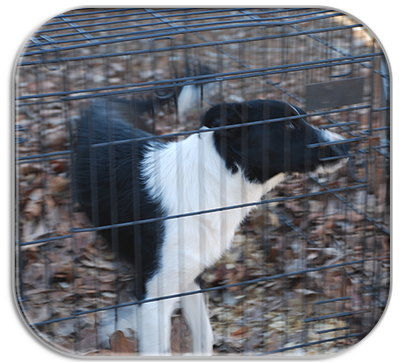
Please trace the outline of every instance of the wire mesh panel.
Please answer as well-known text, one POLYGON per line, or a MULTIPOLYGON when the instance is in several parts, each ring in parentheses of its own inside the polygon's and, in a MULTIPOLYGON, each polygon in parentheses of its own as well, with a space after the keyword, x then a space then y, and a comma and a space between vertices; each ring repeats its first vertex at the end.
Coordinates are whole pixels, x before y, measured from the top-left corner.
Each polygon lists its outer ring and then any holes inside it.
POLYGON ((25 46, 18 60, 15 82, 16 277, 15 284, 19 306, 29 326, 48 344, 74 355, 138 354, 149 337, 139 337, 147 317, 163 319, 170 299, 183 298, 173 311, 171 325, 159 323, 151 338, 170 339, 170 351, 152 351, 156 354, 198 354, 190 319, 199 311, 193 301, 205 297, 212 330, 212 354, 264 355, 270 354, 294 356, 331 354, 355 344, 372 330, 386 307, 390 281, 390 79, 385 56, 377 41, 362 24, 336 10, 300 8, 246 9, 117 9, 77 9, 55 17, 38 29, 25 46), (150 293, 150 280, 169 263, 176 274, 167 274, 150 293), (313 163, 344 161, 348 164, 331 172, 313 167, 313 163), (249 190, 262 178, 267 191, 256 199, 248 198, 249 190), (203 290, 187 289, 187 280, 195 271, 203 290), (236 201, 230 204, 232 179, 241 173, 236 201), (319 129, 335 138, 303 141, 319 129), (152 316, 140 314, 150 303, 159 303, 152 316), (301 141, 306 144, 298 153, 306 158, 300 166, 294 154, 301 141), (286 104, 282 116, 273 116, 273 107, 286 104), (217 143, 241 132, 237 143, 217 143), (251 153, 261 135, 266 135, 258 153, 251 153), (214 229, 219 249, 207 242, 214 229), (227 233, 237 212, 240 226, 227 233), (269 136, 282 124, 282 139, 269 136), (240 123, 232 123, 230 116, 234 107, 240 123), (340 148, 345 153, 327 154, 327 150, 340 148), (296 141, 296 131, 307 132, 301 140, 296 141), (254 119, 255 109, 262 104, 259 118, 254 119), (263 175, 250 173, 254 166, 263 175), (165 207, 167 198, 174 209, 165 207), (217 167, 223 158, 225 167, 217 167), (261 164, 254 165, 261 154, 261 164))

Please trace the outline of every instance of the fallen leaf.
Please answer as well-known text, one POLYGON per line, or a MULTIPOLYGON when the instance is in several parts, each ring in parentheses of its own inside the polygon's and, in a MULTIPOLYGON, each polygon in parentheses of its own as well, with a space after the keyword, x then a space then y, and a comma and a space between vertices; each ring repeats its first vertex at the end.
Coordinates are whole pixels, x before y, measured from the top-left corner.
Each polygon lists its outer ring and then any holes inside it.
POLYGON ((49 180, 48 185, 48 189, 51 194, 63 192, 68 184, 68 182, 67 178, 63 177, 58 175, 58 176, 53 177, 49 180))
POLYGON ((118 330, 111 335, 110 340, 110 347, 111 351, 120 354, 134 354, 138 352, 138 345, 136 340, 137 339, 133 337, 127 338, 122 331, 118 330))
POLYGON ((304 215, 301 220, 299 226, 302 230, 306 230, 312 223, 315 219, 323 215, 323 213, 321 212, 315 212, 313 213, 304 215))
POLYGON ((184 319, 180 316, 173 318, 171 333, 171 351, 173 355, 180 355, 184 353, 189 353, 191 350, 191 334, 187 325, 184 319))
POLYGON ((233 332, 231 332, 231 336, 235 338, 246 338, 246 337, 248 334, 249 328, 246 326, 244 326, 240 328, 233 332))
POLYGON ((307 296, 308 295, 312 295, 319 294, 319 293, 313 290, 305 289, 295 289, 294 291, 296 292, 307 296))

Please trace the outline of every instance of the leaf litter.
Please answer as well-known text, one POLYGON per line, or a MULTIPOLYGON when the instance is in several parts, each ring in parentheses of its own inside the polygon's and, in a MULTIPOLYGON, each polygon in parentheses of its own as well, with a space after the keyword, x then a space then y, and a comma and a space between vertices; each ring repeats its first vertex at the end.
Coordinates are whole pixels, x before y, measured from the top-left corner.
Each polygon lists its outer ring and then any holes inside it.
MULTIPOLYGON (((380 167, 375 180, 367 195, 364 190, 337 194, 347 199, 359 210, 366 210, 366 214, 354 210, 330 194, 268 203, 264 204, 251 213, 236 234, 231 248, 215 266, 202 274, 203 287, 227 287, 207 293, 209 312, 214 335, 214 353, 221 355, 240 354, 255 355, 267 352, 292 356, 330 354, 354 344, 368 332, 379 319, 388 297, 390 282, 389 254, 390 238, 364 216, 378 220, 388 229, 389 210, 385 210, 385 175, 380 167), (357 262, 338 268, 316 269, 353 261, 357 262), (228 285, 252 280, 256 282, 237 286, 228 285), (328 315, 344 315, 325 319, 311 319, 328 315), (290 273, 285 278, 275 276, 290 273), (345 337, 350 334, 361 335, 353 337, 345 337)), ((20 306, 29 322, 41 337, 56 347, 86 355, 137 354, 138 346, 134 330, 129 336, 118 330, 110 336, 108 349, 100 346, 97 328, 101 313, 90 313, 55 323, 39 324, 53 319, 67 318, 77 311, 87 311, 133 300, 134 279, 132 267, 116 259, 100 236, 93 232, 76 233, 69 238, 71 228, 88 228, 92 225, 73 200, 69 158, 54 157, 50 160, 17 164, 17 204, 19 241, 23 244, 20 249, 17 288, 21 297, 20 306), (56 238, 52 241, 34 242, 45 238, 56 238)), ((73 101, 67 121, 58 102, 45 105, 39 109, 34 106, 19 107, 15 123, 23 128, 26 141, 16 147, 16 157, 71 150, 68 122, 74 122, 83 103, 73 101)), ((270 200, 352 185, 345 169, 327 179, 321 180, 300 176, 287 180, 266 196, 270 200)), ((177 121, 174 107, 166 103, 142 127, 153 127, 156 134, 165 134, 198 128, 198 110, 187 116, 184 123, 177 121)), ((242 96, 274 98, 274 89, 270 86, 262 95, 258 84, 247 79, 242 82, 226 82, 224 91, 232 101, 243 101, 242 96)), ((172 354, 190 354, 190 331, 178 310, 172 321, 172 354)), ((99 61, 87 73, 78 67, 69 75, 72 88, 81 89, 84 81, 100 86, 105 81, 103 64, 99 61)), ((33 71, 20 72, 18 92, 22 95, 38 93, 33 71)), ((109 61, 110 83, 124 84, 125 64, 113 58, 109 61)), ((168 77, 166 65, 154 74, 143 59, 131 61, 143 69, 138 76, 143 80, 168 77)), ((58 91, 58 81, 56 76, 40 84, 44 91, 58 91)), ((215 66, 214 53, 203 53, 204 60, 215 66)), ((314 119, 316 125, 323 125, 324 119, 314 119)), ((377 155, 376 165, 384 164, 377 155)))

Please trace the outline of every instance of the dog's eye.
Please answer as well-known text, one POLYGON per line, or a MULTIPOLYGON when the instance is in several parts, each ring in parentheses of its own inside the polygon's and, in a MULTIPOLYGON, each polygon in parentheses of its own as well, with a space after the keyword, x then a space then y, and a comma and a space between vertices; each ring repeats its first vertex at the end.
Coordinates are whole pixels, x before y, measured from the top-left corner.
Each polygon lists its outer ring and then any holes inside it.
POLYGON ((293 131, 297 128, 294 122, 287 122, 285 126, 285 128, 289 131, 293 131))

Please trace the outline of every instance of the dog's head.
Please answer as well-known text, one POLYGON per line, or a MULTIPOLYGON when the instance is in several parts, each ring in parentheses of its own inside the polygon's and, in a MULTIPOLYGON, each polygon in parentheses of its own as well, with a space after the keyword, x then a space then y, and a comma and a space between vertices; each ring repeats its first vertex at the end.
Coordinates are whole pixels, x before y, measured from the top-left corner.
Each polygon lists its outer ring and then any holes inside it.
POLYGON ((305 172, 332 172, 343 166, 347 161, 345 156, 348 152, 348 144, 333 144, 322 147, 313 146, 317 144, 343 140, 343 136, 327 131, 319 130, 300 116, 306 113, 299 108, 284 102, 272 100, 255 100, 243 103, 226 103, 215 106, 208 110, 204 117, 204 126, 211 128, 219 128, 214 131, 215 146, 229 169, 233 172, 237 172, 239 168, 243 171, 249 181, 263 183, 272 177, 280 173, 305 172))

